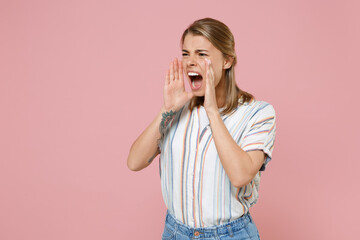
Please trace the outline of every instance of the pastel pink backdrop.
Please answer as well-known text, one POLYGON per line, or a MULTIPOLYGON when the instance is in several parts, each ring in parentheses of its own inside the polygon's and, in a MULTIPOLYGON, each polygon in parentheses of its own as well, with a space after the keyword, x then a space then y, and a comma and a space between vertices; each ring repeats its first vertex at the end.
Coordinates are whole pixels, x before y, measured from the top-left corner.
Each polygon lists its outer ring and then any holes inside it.
POLYGON ((274 105, 277 115, 277 138, 272 160, 262 178, 259 202, 251 209, 262 239, 302 240, 307 239, 358 239, 358 222, 360 195, 358 170, 360 166, 357 150, 359 146, 359 104, 360 9, 358 1, 313 0, 233 1, 131 1, 101 0, 43 1, 2 0, 0 7, 0 240, 32 240, 159 239, 163 229, 165 209, 161 194, 157 159, 146 170, 134 173, 125 166, 130 145, 158 112, 162 103, 162 87, 164 75, 171 59, 181 56, 179 41, 182 31, 194 20, 209 16, 225 22, 234 33, 239 61, 236 72, 239 87, 274 105))

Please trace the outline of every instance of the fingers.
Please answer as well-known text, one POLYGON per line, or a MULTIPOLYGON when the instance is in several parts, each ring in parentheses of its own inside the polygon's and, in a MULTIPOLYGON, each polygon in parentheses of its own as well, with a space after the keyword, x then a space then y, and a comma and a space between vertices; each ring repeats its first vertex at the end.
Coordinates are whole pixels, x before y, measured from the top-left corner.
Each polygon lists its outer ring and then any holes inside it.
POLYGON ((206 78, 208 83, 212 85, 214 84, 214 73, 211 65, 211 61, 207 58, 205 59, 206 71, 206 78))
POLYGON ((165 79, 165 83, 168 84, 170 84, 170 69, 168 69, 166 73, 165 79))
POLYGON ((166 75, 166 83, 169 84, 173 83, 175 81, 179 80, 183 81, 183 72, 182 61, 175 58, 170 64, 169 68, 166 75))
POLYGON ((174 79, 175 81, 179 79, 179 65, 178 60, 176 57, 174 61, 173 60, 174 70, 174 79))
POLYGON ((210 79, 213 85, 215 82, 215 78, 213 69, 211 63, 210 63, 209 67, 210 65, 209 69, 210 67, 210 79))
POLYGON ((181 80, 179 81, 183 81, 183 72, 182 61, 177 59, 176 57, 174 61, 173 60, 174 72, 174 81, 181 80))
POLYGON ((169 84, 171 84, 174 80, 174 63, 172 62, 170 63, 169 74, 169 84))
POLYGON ((180 59, 179 64, 179 80, 182 81, 183 81, 183 69, 182 62, 180 59))
POLYGON ((206 58, 205 59, 206 76, 206 84, 208 84, 210 76, 210 67, 209 69, 210 64, 208 59, 206 58))

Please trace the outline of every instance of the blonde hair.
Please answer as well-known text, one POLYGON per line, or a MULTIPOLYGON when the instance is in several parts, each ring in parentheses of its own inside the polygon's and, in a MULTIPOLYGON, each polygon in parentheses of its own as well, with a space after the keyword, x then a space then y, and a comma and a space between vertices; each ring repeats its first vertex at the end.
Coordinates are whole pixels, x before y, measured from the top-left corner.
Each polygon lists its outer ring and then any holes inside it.
MULTIPOLYGON (((236 64, 237 60, 235 50, 235 43, 233 35, 228 27, 223 23, 217 20, 210 18, 205 18, 196 21, 191 24, 184 32, 181 39, 181 45, 183 45, 185 38, 187 34, 198 35, 202 36, 208 39, 213 45, 216 48, 223 53, 224 58, 232 58, 233 60, 231 67, 225 70, 225 84, 226 98, 224 108, 221 112, 221 114, 226 114, 230 113, 235 110, 239 103, 240 97, 243 103, 251 101, 254 97, 253 95, 242 90, 237 86, 235 79, 235 72, 234 68, 236 64)), ((204 97, 194 97, 190 102, 189 107, 191 110, 195 107, 203 104, 204 100, 204 97)))

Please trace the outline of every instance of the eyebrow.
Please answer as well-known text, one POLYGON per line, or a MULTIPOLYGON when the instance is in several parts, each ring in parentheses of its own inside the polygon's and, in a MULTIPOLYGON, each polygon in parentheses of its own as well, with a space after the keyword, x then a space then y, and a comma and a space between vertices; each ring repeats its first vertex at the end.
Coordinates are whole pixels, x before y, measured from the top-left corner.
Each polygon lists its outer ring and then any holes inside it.
MULTIPOLYGON (((198 49, 194 51, 196 52, 194 53, 203 52, 208 52, 208 50, 202 49, 198 49)), ((181 51, 186 52, 190 52, 188 50, 184 49, 181 51)))

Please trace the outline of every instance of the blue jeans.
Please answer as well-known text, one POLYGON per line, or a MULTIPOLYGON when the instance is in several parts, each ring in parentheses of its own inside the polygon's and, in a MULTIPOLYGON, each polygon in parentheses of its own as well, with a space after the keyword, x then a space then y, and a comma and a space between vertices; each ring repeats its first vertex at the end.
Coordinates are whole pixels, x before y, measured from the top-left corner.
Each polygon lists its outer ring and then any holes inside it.
POLYGON ((162 235, 162 240, 190 240, 194 239, 233 240, 260 240, 259 233, 255 224, 252 218, 249 213, 235 220, 225 224, 211 227, 199 228, 192 228, 175 219, 172 215, 167 212, 165 223, 164 231, 162 235))

